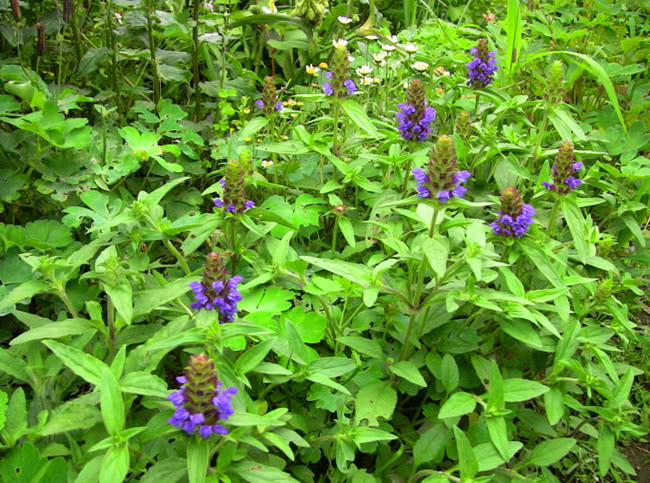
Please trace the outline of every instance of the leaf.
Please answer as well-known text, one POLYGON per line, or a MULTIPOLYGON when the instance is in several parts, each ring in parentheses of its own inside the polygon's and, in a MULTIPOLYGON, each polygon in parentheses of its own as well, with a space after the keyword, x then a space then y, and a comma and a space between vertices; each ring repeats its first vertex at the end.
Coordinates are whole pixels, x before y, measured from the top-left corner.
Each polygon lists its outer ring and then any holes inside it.
POLYGON ((513 68, 520 56, 522 39, 521 16, 521 8, 519 0, 508 0, 506 23, 507 41, 507 49, 505 55, 505 72, 508 77, 512 76, 514 70, 513 68))
POLYGON ((111 285, 106 283, 102 285, 105 291, 109 296, 117 312, 126 324, 130 325, 133 317, 132 288, 127 278, 121 278, 116 286, 111 285))
POLYGON ((349 246, 353 248, 356 246, 356 242, 353 227, 349 219, 343 216, 337 218, 338 227, 340 230, 349 246))
POLYGON ((508 320, 500 320, 499 323, 502 330, 512 337, 523 342, 528 345, 536 349, 541 350, 543 349, 543 344, 536 330, 531 325, 531 324, 523 320, 515 319, 508 320))
POLYGON ((441 361, 440 372, 441 381, 447 392, 450 393, 458 386, 459 380, 459 371, 458 367, 454 358, 451 354, 445 354, 441 361))
POLYGON ((102 370, 100 393, 100 404, 102 416, 108 433, 114 437, 118 435, 122 430, 124 426, 125 414, 125 410, 118 382, 112 371, 107 367, 102 370))
POLYGON ((570 231, 574 242, 574 245, 582 262, 584 263, 586 258, 589 254, 589 249, 585 232, 585 221, 580 210, 572 198, 564 197, 562 206, 565 220, 570 231))
POLYGON ((110 483, 123 482, 129 470, 130 457, 128 445, 124 445, 120 446, 111 447, 104 456, 99 473, 99 483, 110 483))
POLYGON ((27 363, 22 359, 14 354, 9 350, 0 347, 0 371, 1 371, 15 378, 30 384, 33 383, 27 369, 27 363))
POLYGON ((358 425, 364 419, 368 421, 368 426, 379 426, 378 418, 381 417, 387 420, 391 419, 397 403, 397 394, 389 381, 384 381, 366 386, 359 390, 355 398, 355 425, 358 425))
POLYGON ((444 403, 439 412, 438 418, 443 419, 461 416, 473 412, 477 403, 476 397, 471 394, 463 392, 458 392, 451 395, 448 400, 444 403))
POLYGON ((366 443, 378 441, 388 441, 397 439, 397 436, 385 431, 373 428, 363 427, 355 427, 348 433, 357 446, 366 443))
POLYGON ((348 389, 332 380, 326 376, 320 373, 310 373, 305 377, 312 382, 326 386, 348 395, 352 395, 351 394, 348 389))
POLYGON ((187 474, 190 483, 205 483, 210 461, 210 443, 206 440, 202 438, 190 438, 187 449, 187 474))
POLYGON ((564 288, 565 285, 555 268, 551 263, 546 254, 535 244, 527 240, 519 240, 519 244, 526 255, 537 268, 551 283, 555 288, 564 288))
POLYGON ((259 343, 240 355, 234 365, 234 370, 241 374, 245 374, 249 372, 259 365, 264 359, 275 343, 278 338, 272 337, 259 343))
POLYGON ((504 397, 506 402, 520 402, 532 399, 548 392, 549 388, 542 384, 535 381, 517 378, 511 378, 503 381, 504 389, 504 397))
POLYGON ((327 327, 327 320, 317 312, 306 312, 304 307, 295 307, 285 314, 285 317, 292 322, 301 338, 306 343, 315 344, 321 342, 324 338, 327 327))
POLYGON ((39 433, 42 437, 50 436, 67 432, 79 429, 87 429, 91 428, 103 420, 100 412, 95 405, 91 405, 89 401, 85 401, 82 397, 65 402, 52 411, 48 421, 44 427, 39 433))
POLYGON ((16 287, 1 299, 0 300, 0 313, 13 306, 23 300, 32 298, 36 294, 50 290, 50 284, 43 280, 30 280, 16 287))
POLYGON ((313 33, 312 29, 308 23, 297 17, 293 17, 285 14, 259 14, 257 15, 252 15, 236 21, 230 24, 229 27, 232 30, 240 27, 240 26, 253 24, 254 25, 262 24, 273 25, 277 23, 285 23, 300 28, 304 32, 308 39, 313 39, 313 33))
POLYGON ((51 350, 70 370, 83 379, 92 384, 100 387, 102 380, 102 373, 104 369, 108 369, 107 365, 98 359, 75 348, 52 340, 46 340, 42 343, 51 350))
POLYGON ((383 359, 384 357, 383 351, 379 343, 374 340, 358 336, 340 336, 336 340, 360 353, 376 359, 383 359))
POLYGON ((398 376, 412 383, 425 388, 427 384, 420 372, 417 368, 412 362, 408 361, 400 361, 389 366, 389 371, 398 376))
POLYGON ((424 432, 415 443, 413 447, 414 469, 422 464, 436 459, 448 442, 450 435, 448 428, 442 423, 438 422, 424 432))
POLYGON ((545 466, 551 465, 561 459, 573 448, 576 443, 576 439, 572 438, 557 438, 544 441, 535 447, 528 458, 517 466, 520 467, 532 465, 545 466))
POLYGON ((5 392, 0 390, 0 432, 4 427, 6 422, 6 418, 8 405, 8 396, 5 392))
POLYGON ((28 330, 12 340, 9 345, 16 345, 21 344, 35 340, 48 339, 53 339, 65 337, 71 335, 78 335, 93 328, 89 322, 85 319, 77 318, 67 320, 52 322, 42 326, 28 330))
POLYGON ((259 116, 261 117, 256 117, 249 121, 242 130, 238 133, 238 140, 243 142, 246 138, 250 137, 256 133, 261 129, 268 123, 268 119, 263 116, 259 116))
POLYGON ((437 236, 434 238, 427 238, 423 241, 422 246, 423 251, 430 266, 439 279, 446 273, 449 250, 448 242, 443 238, 437 236))
POLYGON ((378 138, 379 134, 365 110, 359 103, 351 99, 347 99, 341 102, 341 106, 350 119, 362 130, 367 134, 373 138, 378 138))
MULTIPOLYGON (((489 471, 498 467, 506 463, 506 462, 501 456, 492 443, 482 443, 472 448, 479 464, 479 472, 489 471)), ((508 446, 509 458, 510 459, 523 447, 523 443, 516 441, 510 441, 508 446)))
POLYGON ((489 390, 487 395, 488 401, 488 409, 493 410, 500 410, 505 408, 504 390, 503 381, 496 361, 492 360, 490 369, 489 390))
POLYGON ((198 279, 194 276, 190 276, 177 279, 165 286, 160 288, 146 290, 141 292, 136 296, 134 301, 133 318, 137 318, 141 316, 150 314, 153 310, 164 304, 169 302, 183 295, 190 290, 189 283, 198 279))
POLYGON ((609 426, 606 422, 601 422, 601 424, 596 445, 598 456, 598 461, 599 473, 601 477, 605 477, 609 470, 614 452, 616 440, 615 435, 611 430, 609 426))
POLYGON ((471 480, 474 475, 478 472, 478 462, 472 448, 469 440, 462 430, 461 430, 455 425, 453 429, 456 441, 461 477, 464 480, 471 480))
POLYGON ((328 259, 324 259, 308 256, 300 256, 301 259, 318 267, 326 270, 343 277, 365 288, 369 287, 372 283, 372 271, 364 265, 347 262, 339 260, 328 259))
POLYGON ((497 417, 492 417, 488 416, 486 419, 486 423, 491 441, 503 459, 507 462, 510 459, 509 444, 507 437, 506 423, 504 417, 501 416, 497 417))
POLYGON ((159 377, 146 372, 136 371, 127 374, 122 377, 119 383, 120 389, 123 392, 134 394, 166 398, 168 394, 166 382, 159 377))

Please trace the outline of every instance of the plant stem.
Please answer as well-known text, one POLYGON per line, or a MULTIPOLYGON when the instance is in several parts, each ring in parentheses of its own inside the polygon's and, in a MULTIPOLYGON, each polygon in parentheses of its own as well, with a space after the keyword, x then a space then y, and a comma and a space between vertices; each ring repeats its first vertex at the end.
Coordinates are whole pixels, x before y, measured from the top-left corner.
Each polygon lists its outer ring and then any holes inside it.
POLYGON ((340 108, 339 99, 335 97, 334 101, 335 105, 334 106, 334 125, 333 138, 332 151, 335 156, 338 156, 338 140, 339 122, 340 108))
POLYGON ((120 85, 118 81, 118 75, 117 52, 115 40, 113 32, 112 14, 112 0, 107 0, 106 15, 108 44, 111 51, 111 56, 112 66, 111 73, 113 88, 115 95, 117 110, 122 123, 124 120, 124 116, 121 105, 120 85))
POLYGON ((200 100, 200 88, 199 65, 199 9, 201 2, 200 0, 194 0, 194 4, 193 19, 194 23, 193 32, 193 55, 192 59, 193 67, 193 76, 195 108, 194 117, 194 121, 198 122, 201 117, 200 100))
POLYGON ((438 204, 437 203, 433 213, 431 222, 429 230, 429 237, 433 239, 435 235, 435 231, 436 223, 440 208, 438 204))
POLYGON ((113 302, 111 296, 107 294, 107 320, 109 335, 109 361, 112 361, 115 355, 116 326, 115 325, 115 310, 113 302))
POLYGON ((65 291, 65 288, 62 287, 57 290, 57 293, 60 299, 61 299, 68 310, 73 317, 74 318, 78 318, 80 317, 78 312, 71 302, 65 291))
POLYGON ((548 230, 547 230, 549 237, 552 237, 553 235, 556 222, 557 214, 559 207, 560 203, 560 199, 556 199, 555 203, 551 212, 549 221, 548 230))
POLYGON ((77 23, 76 16, 76 3, 73 2, 72 10, 71 15, 71 24, 73 35, 75 53, 77 62, 76 64, 77 70, 79 66, 81 59, 81 42, 79 30, 77 23))
POLYGON ((182 255, 171 242, 170 240, 164 238, 163 242, 168 249, 175 257, 187 275, 191 274, 191 271, 185 259, 182 255))
POLYGON ((336 252, 337 237, 338 231, 338 217, 337 215, 333 229, 332 244, 331 248, 332 252, 336 252))
POLYGON ((150 55, 152 66, 154 101, 154 109, 156 114, 158 114, 158 106, 160 99, 160 83, 156 50, 153 33, 153 23, 152 0, 148 0, 146 5, 147 25, 148 42, 150 51, 150 55))
POLYGON ((535 148, 534 159, 539 159, 540 155, 540 150, 545 132, 547 126, 549 113, 548 108, 544 109, 544 115, 542 121, 541 127, 537 137, 536 147, 535 148))

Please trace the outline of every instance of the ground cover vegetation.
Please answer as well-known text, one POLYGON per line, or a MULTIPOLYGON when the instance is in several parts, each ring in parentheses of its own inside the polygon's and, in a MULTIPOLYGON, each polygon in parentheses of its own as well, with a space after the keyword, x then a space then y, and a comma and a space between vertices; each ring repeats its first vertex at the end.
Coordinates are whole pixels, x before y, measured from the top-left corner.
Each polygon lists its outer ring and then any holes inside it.
POLYGON ((10 482, 382 482, 649 481, 642 456, 648 427, 648 323, 650 160, 650 9, 645 1, 508 0, 492 2, 294 0, 254 2, 227 0, 0 0, 0 480, 10 482))

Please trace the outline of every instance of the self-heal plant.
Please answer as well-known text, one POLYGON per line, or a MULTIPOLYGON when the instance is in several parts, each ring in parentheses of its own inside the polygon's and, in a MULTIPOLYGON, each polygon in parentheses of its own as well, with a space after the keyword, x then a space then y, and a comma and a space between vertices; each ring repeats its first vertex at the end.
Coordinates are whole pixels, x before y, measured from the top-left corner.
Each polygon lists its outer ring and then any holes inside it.
POLYGON ((581 162, 576 162, 575 160, 573 143, 569 141, 564 141, 561 146, 552 169, 553 183, 543 182, 543 186, 550 190, 554 191, 561 194, 566 194, 577 189, 577 188, 583 181, 575 176, 585 165, 581 162))
POLYGON ((532 218, 535 214, 535 210, 531 205, 523 203, 522 197, 517 189, 513 187, 507 187, 501 191, 501 195, 500 200, 501 204, 501 208, 499 212, 499 218, 494 222, 490 223, 494 233, 498 235, 512 237, 522 237, 528 230, 530 225, 534 223, 532 218))
POLYGON ((213 200, 214 204, 217 208, 223 208, 230 213, 242 213, 256 205, 252 200, 246 200, 247 196, 245 186, 245 176, 251 172, 251 156, 249 150, 244 150, 240 155, 240 160, 232 160, 227 163, 225 177, 220 182, 224 189, 223 199, 218 198, 213 200))
POLYGON ((255 101, 256 106, 265 113, 270 114, 277 111, 281 111, 283 108, 283 103, 279 101, 275 84, 275 80, 273 76, 266 76, 264 79, 262 95, 262 99, 255 101))
POLYGON ((465 65, 468 69, 468 80, 467 84, 475 88, 483 88, 490 84, 494 79, 494 73, 498 68, 496 62, 496 51, 488 51, 488 40, 485 38, 481 38, 477 46, 470 49, 470 53, 474 55, 474 59, 465 65))
POLYGON ((190 308, 197 310, 203 309, 210 310, 217 310, 219 313, 219 322, 224 323, 229 322, 234 320, 235 315, 238 311, 237 303, 242 300, 241 294, 237 289, 238 284, 244 279, 239 276, 228 277, 225 260, 226 256, 212 251, 207 257, 205 268, 202 281, 190 283, 190 287, 194 292, 195 301, 190 308))
POLYGON ((467 191, 463 184, 471 177, 471 173, 466 170, 457 170, 456 156, 455 149, 452 139, 447 134, 439 137, 428 165, 427 169, 415 168, 412 172, 417 183, 418 198, 435 198, 444 204, 453 197, 457 197, 462 198, 467 191))
POLYGON ((331 71, 327 72, 326 76, 329 81, 322 84, 323 91, 327 96, 343 97, 354 94, 357 90, 356 84, 350 77, 349 57, 347 50, 347 41, 343 39, 332 41, 335 49, 332 61, 331 71))
POLYGON ((399 122, 399 128, 401 136, 406 140, 421 141, 425 141, 431 133, 431 124, 436 117, 436 110, 428 104, 424 87, 420 80, 414 80, 409 86, 407 96, 407 103, 398 104, 400 111, 395 115, 399 122))
POLYGON ((213 434, 228 434, 228 429, 220 423, 226 421, 234 412, 231 400, 232 396, 237 393, 237 387, 224 388, 222 383, 218 381, 214 362, 205 354, 191 356, 184 375, 175 379, 182 384, 181 388, 168 396, 168 400, 172 402, 177 408, 173 415, 167 422, 183 430, 190 436, 196 432, 202 437, 207 439, 213 434))

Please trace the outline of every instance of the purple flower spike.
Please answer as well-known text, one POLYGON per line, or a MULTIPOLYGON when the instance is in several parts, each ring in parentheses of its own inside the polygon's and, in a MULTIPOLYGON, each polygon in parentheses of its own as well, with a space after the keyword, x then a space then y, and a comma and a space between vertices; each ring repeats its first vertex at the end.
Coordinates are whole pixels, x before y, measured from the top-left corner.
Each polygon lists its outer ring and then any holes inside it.
POLYGON ((264 108, 264 102, 261 100, 257 100, 256 102, 255 100, 255 105, 261 110, 265 109, 264 108))
POLYGON ((434 108, 427 105, 426 95, 423 84, 420 80, 414 80, 409 87, 406 104, 398 104, 399 111, 395 116, 399 121, 398 129, 399 129, 402 137, 407 140, 420 141, 425 141, 430 135, 432 131, 431 125, 436 116, 436 112, 434 108))
POLYGON ((181 389, 172 394, 181 393, 185 395, 183 401, 169 397, 177 408, 174 414, 167 422, 172 425, 184 431, 189 435, 194 434, 198 427, 198 434, 203 438, 207 439, 213 434, 228 434, 228 429, 220 423, 228 419, 234 412, 231 399, 238 389, 234 387, 224 389, 222 384, 217 378, 214 364, 206 354, 192 356, 186 369, 185 376, 185 382, 181 389))
POLYGON ((532 205, 524 204, 520 194, 516 188, 510 187, 501 191, 501 209, 499 213, 499 218, 494 222, 490 223, 494 233, 498 235, 512 237, 522 237, 528 230, 530 225, 534 223, 532 219, 536 212, 532 205))
POLYGON ((275 110, 278 111, 282 111, 283 109, 283 103, 279 101, 275 104, 275 110))
POLYGON ((584 167, 583 163, 575 160, 573 144, 569 141, 565 141, 561 146, 555 160, 555 163, 552 168, 552 183, 544 182, 541 184, 547 189, 562 194, 568 194, 576 189, 584 182, 573 175, 577 173, 584 167))
POLYGON ((334 91, 330 83, 323 83, 322 85, 322 89, 325 94, 329 96, 332 96, 334 93, 334 91))
POLYGON ((474 55, 474 59, 465 65, 468 69, 468 80, 467 84, 475 88, 483 88, 490 84, 494 78, 494 73, 498 68, 496 62, 496 51, 488 51, 488 42, 486 38, 481 38, 477 46, 470 49, 470 53, 474 55))

